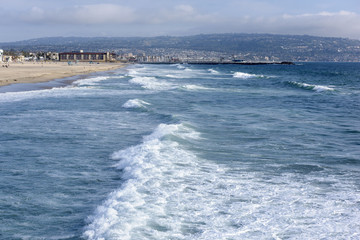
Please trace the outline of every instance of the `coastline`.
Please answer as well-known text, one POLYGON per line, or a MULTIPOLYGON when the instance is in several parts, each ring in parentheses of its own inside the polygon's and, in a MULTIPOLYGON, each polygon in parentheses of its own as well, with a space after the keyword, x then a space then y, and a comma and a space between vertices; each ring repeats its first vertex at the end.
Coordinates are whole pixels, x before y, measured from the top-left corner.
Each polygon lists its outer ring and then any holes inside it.
POLYGON ((108 63, 92 64, 81 62, 71 65, 67 63, 63 62, 26 62, 24 63, 10 63, 8 67, 5 67, 6 63, 0 64, 0 88, 4 86, 20 83, 35 83, 48 82, 53 80, 91 73, 111 70, 121 68, 126 65, 122 63, 108 63))

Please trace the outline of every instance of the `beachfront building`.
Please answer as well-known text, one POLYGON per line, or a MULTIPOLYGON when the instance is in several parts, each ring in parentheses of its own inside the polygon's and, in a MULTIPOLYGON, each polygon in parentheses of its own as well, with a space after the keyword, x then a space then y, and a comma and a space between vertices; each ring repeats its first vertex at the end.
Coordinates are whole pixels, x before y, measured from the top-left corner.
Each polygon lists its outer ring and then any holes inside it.
POLYGON ((3 51, 4 50, 0 49, 0 62, 4 61, 3 60, 3 51))
POLYGON ((59 53, 55 52, 47 52, 46 55, 46 60, 57 61, 59 60, 59 53))
POLYGON ((16 62, 24 62, 25 60, 25 56, 23 55, 19 55, 17 56, 16 57, 16 62))
POLYGON ((116 61, 116 56, 114 53, 106 52, 85 52, 81 51, 75 52, 67 52, 59 53, 59 60, 62 61, 70 61, 89 62, 109 62, 116 61))
POLYGON ((3 62, 7 62, 8 63, 13 61, 13 56, 7 55, 2 55, 2 60, 3 62))

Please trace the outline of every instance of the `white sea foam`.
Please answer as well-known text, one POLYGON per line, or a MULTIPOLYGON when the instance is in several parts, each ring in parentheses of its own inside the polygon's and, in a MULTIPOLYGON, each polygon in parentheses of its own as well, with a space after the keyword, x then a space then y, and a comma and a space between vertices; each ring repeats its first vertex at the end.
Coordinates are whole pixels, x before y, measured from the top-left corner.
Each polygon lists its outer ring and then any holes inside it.
POLYGON ((166 74, 165 77, 172 78, 181 79, 179 78, 184 78, 184 76, 182 75, 166 74))
POLYGON ((234 78, 248 79, 249 78, 261 78, 265 76, 263 75, 258 75, 252 74, 241 72, 235 72, 233 75, 234 78))
POLYGON ((208 69, 208 71, 212 74, 219 74, 219 72, 213 69, 208 69))
MULTIPOLYGON (((116 165, 116 167, 123 170, 122 178, 126 180, 122 187, 110 194, 107 200, 98 208, 93 216, 89 218, 90 222, 84 233, 84 237, 91 239, 132 239, 130 238, 144 239, 148 234, 158 239, 163 239, 169 236, 176 228, 176 232, 180 232, 180 225, 176 226, 177 223, 181 223, 182 212, 176 211, 177 199, 183 192, 190 197, 191 193, 187 193, 188 181, 192 181, 193 174, 197 174, 198 165, 195 155, 184 149, 176 142, 171 140, 173 137, 185 140, 188 139, 199 139, 199 134, 191 129, 181 124, 174 124, 170 125, 160 124, 151 135, 144 137, 143 143, 114 153, 111 157, 116 160, 120 160, 116 165), (174 222, 167 221, 165 217, 168 210, 174 213, 174 222)), ((192 213, 188 212, 187 215, 192 213)))
POLYGON ((176 85, 173 84, 166 81, 160 80, 159 80, 155 77, 135 77, 131 79, 130 78, 129 82, 135 84, 139 85, 146 89, 153 90, 168 90, 176 88, 176 85))
MULTIPOLYGON (((358 201, 360 193, 355 190, 357 177, 352 183, 349 177, 335 174, 321 167, 308 165, 306 168, 317 170, 297 173, 293 171, 278 171, 274 174, 267 172, 265 164, 260 172, 247 169, 246 164, 235 159, 231 165, 221 164, 202 159, 191 150, 193 145, 200 149, 203 143, 198 132, 182 124, 161 124, 139 144, 113 153, 111 158, 116 161, 115 167, 121 170, 122 186, 111 193, 88 220, 88 224, 82 236, 89 239, 258 239, 355 239, 360 238, 359 232, 360 212, 358 201)), ((135 83, 143 86, 163 81, 156 78, 138 77, 133 77, 141 82, 135 83)), ((200 86, 188 84, 182 87, 192 89, 200 86)), ((214 148, 208 148, 204 155, 210 155, 214 148)), ((181 87, 172 83, 172 87, 181 87)), ((279 168, 283 167, 279 162, 279 168)))
POLYGON ((184 66, 180 64, 175 64, 175 66, 179 69, 185 69, 185 66, 184 66))
POLYGON ((310 90, 312 90, 317 92, 330 91, 334 91, 335 89, 331 87, 327 86, 320 85, 316 85, 304 83, 294 82, 296 81, 292 81, 288 82, 292 85, 305 89, 310 90))
POLYGON ((97 83, 108 79, 111 77, 109 76, 98 76, 100 77, 95 77, 83 79, 78 80, 73 83, 73 84, 78 86, 93 85, 97 85, 97 83))
POLYGON ((192 78, 196 77, 197 78, 201 78, 206 77, 207 74, 204 74, 203 71, 197 70, 193 70, 190 69, 186 70, 172 70, 170 75, 168 71, 164 71, 163 73, 165 74, 161 75, 162 74, 158 72, 156 73, 160 76, 163 76, 168 78, 179 79, 192 78))
MULTIPOLYGON (((10 92, 0 93, 0 102, 5 102, 20 101, 28 99, 34 99, 50 97, 65 97, 70 95, 84 95, 91 94, 89 90, 80 86, 94 85, 98 82, 105 80, 111 77, 101 76, 103 77, 97 77, 85 79, 78 80, 73 83, 73 85, 63 87, 59 87, 48 89, 35 90, 29 91, 14 92, 10 92)), ((91 89, 95 92, 97 90, 91 89)))
POLYGON ((134 76, 138 75, 138 70, 136 69, 128 69, 128 75, 130 76, 134 76))
POLYGON ((67 96, 75 92, 78 93, 77 89, 75 88, 69 87, 66 87, 62 88, 57 88, 38 90, 29 91, 17 92, 12 92, 0 93, 0 102, 10 102, 21 101, 29 99, 34 99, 50 97, 56 97, 67 96))
POLYGON ((129 100, 125 103, 123 105, 124 108, 146 108, 146 106, 151 105, 151 104, 145 101, 138 99, 131 99, 129 100))
POLYGON ((123 171, 121 176, 124 181, 121 187, 110 194, 89 219, 89 223, 82 236, 89 239, 208 239, 327 239, 359 239, 360 210, 357 206, 360 193, 351 189, 354 185, 349 178, 335 175, 320 166, 311 165, 297 166, 289 166, 289 169, 300 168, 298 173, 291 171, 283 171, 278 174, 266 174, 266 169, 260 172, 248 171, 246 164, 232 162, 232 166, 222 165, 200 158, 187 148, 201 140, 199 133, 183 124, 161 124, 149 135, 144 137, 142 143, 113 153, 112 159, 118 161, 115 166, 123 171), (300 171, 305 168, 306 174, 300 171))
POLYGON ((303 86, 306 87, 312 88, 314 90, 318 92, 327 91, 333 91, 336 89, 327 86, 317 85, 312 85, 303 83, 303 86))
POLYGON ((129 72, 125 75, 135 78, 136 77, 144 77, 149 76, 147 75, 153 76, 153 73, 151 67, 150 69, 144 66, 138 67, 140 66, 134 66, 133 68, 129 68, 127 71, 129 72))
POLYGON ((210 88, 207 88, 200 85, 189 84, 185 85, 184 85, 181 87, 187 90, 193 91, 202 90, 210 90, 210 88))
POLYGON ((360 193, 346 188, 337 177, 332 178, 317 168, 315 173, 309 172, 300 176, 294 173, 264 177, 241 166, 228 168, 199 158, 193 153, 185 148, 176 139, 188 140, 199 138, 199 134, 182 124, 174 125, 161 124, 151 135, 145 137, 141 144, 116 152, 111 157, 119 161, 115 166, 122 170, 123 186, 110 194, 105 202, 97 208, 93 216, 89 217, 89 224, 86 228, 83 237, 90 239, 196 239, 289 239, 293 238, 306 239, 339 238, 347 236, 356 238, 360 236, 354 228, 359 228, 360 210, 352 205, 360 198, 360 193), (316 183, 333 181, 333 187, 324 192, 316 183))

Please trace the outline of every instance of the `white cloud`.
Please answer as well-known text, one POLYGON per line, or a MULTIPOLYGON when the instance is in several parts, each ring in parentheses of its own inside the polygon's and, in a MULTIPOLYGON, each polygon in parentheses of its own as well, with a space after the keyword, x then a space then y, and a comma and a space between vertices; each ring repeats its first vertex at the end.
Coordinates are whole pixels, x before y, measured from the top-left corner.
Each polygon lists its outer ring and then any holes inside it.
POLYGON ((360 15, 353 12, 345 11, 341 11, 337 12, 321 12, 313 14, 289 15, 283 15, 281 18, 277 19, 280 23, 279 27, 286 29, 292 28, 293 33, 299 32, 301 34, 309 34, 327 36, 344 36, 351 37, 360 38, 360 15))
POLYGON ((26 22, 35 23, 50 23, 79 24, 123 24, 130 23, 153 24, 162 24, 188 22, 195 22, 193 23, 212 21, 214 16, 202 14, 198 13, 191 5, 177 5, 173 7, 153 10, 143 9, 140 8, 136 10, 132 8, 115 4, 94 4, 90 5, 74 6, 70 8, 65 8, 44 10, 38 7, 34 7, 22 15, 22 19, 26 22))
POLYGON ((300 35, 306 34, 309 35, 335 37, 346 37, 360 39, 360 15, 356 13, 347 11, 341 11, 337 12, 330 12, 308 13, 297 15, 284 14, 284 15, 262 17, 240 16, 237 18, 231 18, 223 19, 216 24, 213 24, 209 29, 213 31, 224 32, 234 32, 257 33, 289 34, 300 35))
POLYGON ((357 13, 346 11, 332 12, 328 12, 324 11, 323 12, 315 13, 307 13, 299 15, 293 15, 285 14, 284 13, 283 18, 289 19, 296 18, 309 18, 326 17, 347 17, 345 16, 351 17, 355 17, 357 13))
POLYGON ((195 8, 190 5, 177 5, 171 8, 164 8, 156 10, 151 13, 145 12, 142 14, 147 23, 158 24, 167 24, 196 23, 194 24, 208 22, 214 20, 214 16, 207 14, 202 14, 198 12, 195 8))
POLYGON ((52 23, 75 24, 111 24, 128 23, 132 22, 136 19, 136 15, 133 9, 124 6, 112 4, 95 4, 89 5, 75 6, 71 8, 54 9, 46 10, 46 11, 38 7, 34 7, 27 13, 23 15, 22 19, 27 22, 34 23, 52 23))
POLYGON ((195 11, 193 7, 189 5, 176 5, 178 6, 174 6, 176 7, 174 8, 177 12, 185 14, 194 14, 195 11))
POLYGON ((4 17, 5 21, 11 24, 17 23, 19 25, 25 23, 36 28, 53 29, 55 25, 61 36, 61 27, 65 33, 69 28, 85 32, 94 29, 100 29, 110 35, 115 36, 117 35, 126 36, 127 34, 140 36, 157 34, 188 35, 188 34, 238 32, 251 33, 296 34, 304 34, 322 36, 345 37, 360 39, 360 15, 354 12, 348 11, 338 11, 334 12, 326 11, 322 11, 315 13, 291 14, 283 14, 279 13, 266 15, 254 15, 250 12, 249 14, 223 14, 215 12, 202 12, 197 9, 194 4, 171 4, 161 7, 155 6, 151 8, 139 7, 132 7, 116 4, 87 4, 64 8, 58 7, 44 8, 36 7, 28 8, 26 12, 18 13, 4 17), (114 28, 114 25, 121 26, 121 28, 114 28))
POLYGON ((29 21, 39 21, 43 19, 44 17, 44 10, 38 7, 34 6, 35 7, 32 7, 30 11, 29 12, 29 13, 26 18, 29 21))
MULTIPOLYGON (((97 4, 95 5, 87 5, 76 7, 72 13, 73 18, 75 22, 80 23, 92 24, 115 23, 128 23, 133 22, 136 18, 136 16, 133 9, 126 7, 118 5, 110 4, 97 4)), ((67 16, 70 17, 72 16, 67 16)))

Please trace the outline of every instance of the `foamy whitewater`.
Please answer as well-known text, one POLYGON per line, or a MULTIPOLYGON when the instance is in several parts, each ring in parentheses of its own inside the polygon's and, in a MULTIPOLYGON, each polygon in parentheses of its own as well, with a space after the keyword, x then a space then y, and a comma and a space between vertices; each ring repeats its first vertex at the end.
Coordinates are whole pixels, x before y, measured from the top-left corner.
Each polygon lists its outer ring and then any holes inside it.
POLYGON ((29 91, 12 91, 0 94, 0 170, 0 210, 0 239, 130 239, 201 239, 206 240, 237 239, 360 239, 360 63, 307 63, 293 66, 280 65, 258 66, 224 65, 134 65, 115 71, 94 74, 74 81, 71 85, 46 89, 42 85, 29 91))
POLYGON ((146 102, 139 99, 131 99, 129 100, 125 103, 123 105, 124 108, 146 108, 147 105, 151 105, 151 104, 146 102))

